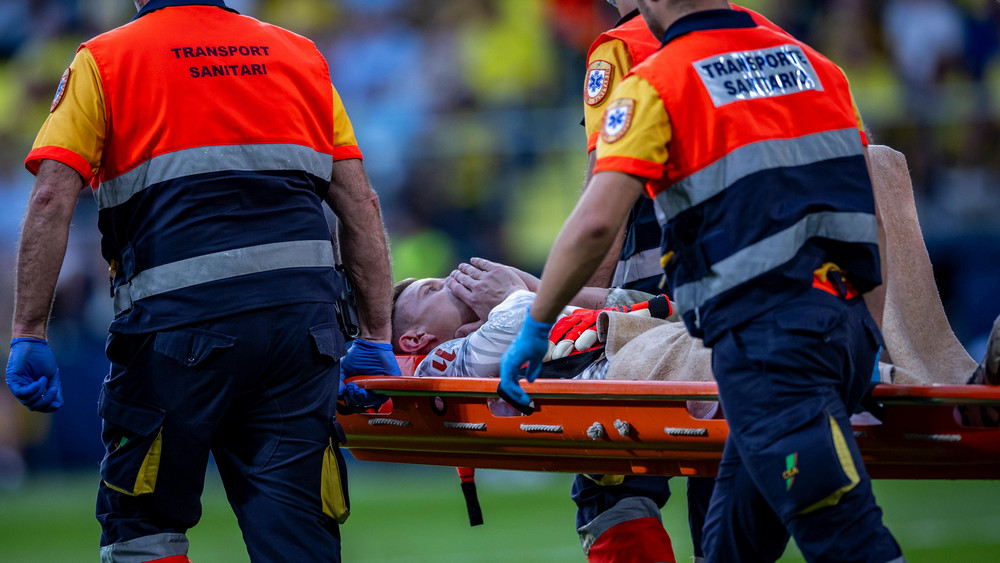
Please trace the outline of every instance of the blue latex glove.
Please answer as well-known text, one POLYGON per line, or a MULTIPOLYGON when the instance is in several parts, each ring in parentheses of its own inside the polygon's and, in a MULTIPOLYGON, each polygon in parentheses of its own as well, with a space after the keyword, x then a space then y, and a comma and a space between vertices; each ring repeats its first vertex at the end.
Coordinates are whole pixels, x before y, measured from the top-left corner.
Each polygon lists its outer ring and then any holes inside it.
POLYGON ((363 412, 373 409, 377 409, 391 397, 363 389, 352 382, 345 384, 341 382, 337 408, 338 413, 343 414, 351 414, 363 412))
POLYGON ((401 372, 397 363, 390 344, 374 343, 359 339, 353 341, 347 353, 341 361, 341 373, 338 400, 344 403, 347 407, 338 406, 338 412, 346 414, 356 412, 361 412, 381 406, 389 397, 362 388, 353 383, 345 383, 345 379, 357 375, 377 375, 400 376, 401 372))
POLYGON ((539 374, 543 359, 549 347, 549 335, 554 323, 546 323, 535 321, 529 313, 517 337, 501 358, 501 380, 497 390, 499 396, 523 413, 530 414, 535 410, 532 400, 520 387, 521 367, 527 363, 526 377, 528 382, 534 382, 539 374))
POLYGON ((342 378, 347 378, 357 375, 377 375, 400 376, 401 372, 390 344, 386 343, 374 343, 358 339, 353 341, 347 353, 341 361, 342 378))
POLYGON ((13 338, 6 370, 6 381, 14 396, 32 411, 52 412, 62 407, 63 397, 58 367, 54 356, 46 340, 31 338, 13 338))

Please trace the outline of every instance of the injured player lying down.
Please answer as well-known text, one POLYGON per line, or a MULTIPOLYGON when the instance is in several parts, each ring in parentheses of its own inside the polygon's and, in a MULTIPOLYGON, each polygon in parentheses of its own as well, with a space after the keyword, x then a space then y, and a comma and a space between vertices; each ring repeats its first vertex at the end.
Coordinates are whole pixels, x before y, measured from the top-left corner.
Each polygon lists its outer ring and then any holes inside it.
MULTIPOLYGON (((1000 384, 1000 317, 989 335, 986 356, 978 366, 955 337, 944 311, 918 221, 911 180, 904 155, 883 145, 870 145, 869 156, 879 224, 880 249, 884 284, 864 297, 875 320, 879 322, 886 344, 879 370, 883 382, 924 385, 935 384, 1000 384)), ((393 345, 397 354, 429 354, 416 371, 419 376, 497 377, 500 357, 518 330, 532 297, 517 291, 535 291, 540 280, 518 270, 475 259, 445 279, 407 280, 396 285, 394 293, 393 345), (461 339, 482 326, 487 329, 470 341, 461 339), (490 311, 497 307, 495 322, 490 311), (434 353, 439 346, 443 355, 434 353)), ((668 322, 646 331, 635 315, 612 315, 624 320, 622 330, 608 332, 604 373, 608 379, 712 380, 710 351, 685 331, 682 323, 668 322)), ((570 304, 593 309, 616 304, 617 292, 596 288, 583 289, 570 304)), ((1000 415, 995 407, 962 409, 965 424, 997 426, 1000 415)), ((624 302, 643 301, 633 296, 624 302)), ((597 375, 592 371, 580 375, 597 375)))
MULTIPOLYGON (((415 375, 426 377, 498 377, 501 356, 520 330, 535 295, 538 279, 518 269, 473 257, 469 263, 463 263, 446 278, 405 279, 395 285, 393 295, 393 346, 396 354, 427 355, 417 368, 415 375)), ((667 318, 672 310, 665 296, 655 296, 636 291, 584 288, 564 311, 551 333, 551 345, 546 361, 601 348, 596 336, 596 322, 599 311, 606 308, 643 317, 667 318)), ((581 370, 571 376, 580 379, 605 379, 609 363, 602 353, 590 355, 595 360, 581 366, 581 370)), ((685 331, 683 323, 670 323, 680 331, 685 331)))
MULTIPOLYGON (((533 300, 539 279, 518 269, 475 257, 444 278, 407 279, 395 284, 393 295, 393 347, 398 355, 426 355, 414 374, 420 377, 499 377, 500 358, 519 331, 533 300)), ((560 375, 577 379, 657 379, 711 381, 711 351, 687 333, 683 323, 670 320, 671 308, 666 298, 633 291, 584 288, 571 303, 585 307, 568 306, 552 330, 548 360, 588 351, 587 363, 573 363, 574 373, 560 375), (597 327, 600 311, 609 312, 597 327), (650 354, 649 342, 655 342, 655 354, 650 354)), ((1000 359, 1000 317, 990 336, 986 358, 975 370, 968 383, 997 384, 1000 359)), ((998 425, 995 410, 962 413, 969 425, 998 425)), ((714 403, 692 403, 688 404, 696 418, 715 416, 714 403)), ((887 383, 899 367, 884 362, 879 369, 887 383)))

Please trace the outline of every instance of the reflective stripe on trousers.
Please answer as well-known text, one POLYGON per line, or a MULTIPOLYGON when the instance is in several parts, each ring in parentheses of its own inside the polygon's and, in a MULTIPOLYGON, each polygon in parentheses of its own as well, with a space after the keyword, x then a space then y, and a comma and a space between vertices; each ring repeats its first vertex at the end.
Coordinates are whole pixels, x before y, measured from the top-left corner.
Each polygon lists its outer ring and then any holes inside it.
POLYGON ((616 525, 633 520, 649 517, 660 519, 660 510, 653 501, 645 497, 629 497, 620 501, 593 520, 577 530, 585 553, 589 553, 590 549, 603 533, 616 525))
POLYGON ((186 556, 190 544, 184 534, 170 533, 163 533, 138 538, 102 547, 100 551, 100 563, 180 563, 189 562, 186 556))

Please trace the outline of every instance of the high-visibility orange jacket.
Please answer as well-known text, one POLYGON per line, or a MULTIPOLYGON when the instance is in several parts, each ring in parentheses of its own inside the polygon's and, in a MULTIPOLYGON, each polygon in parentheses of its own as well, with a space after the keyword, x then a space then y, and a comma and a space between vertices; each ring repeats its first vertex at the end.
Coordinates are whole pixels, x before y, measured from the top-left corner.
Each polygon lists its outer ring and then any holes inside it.
POLYGON ((33 171, 45 157, 66 163, 95 185, 103 254, 110 264, 116 316, 110 330, 125 333, 147 332, 263 307, 302 302, 332 302, 339 293, 329 229, 321 205, 328 189, 334 159, 361 158, 339 97, 332 88, 325 59, 309 39, 231 11, 218 1, 172 2, 159 9, 143 10, 133 21, 84 43, 62 85, 50 116, 25 164, 33 171))
MULTIPOLYGON (((584 104, 584 124, 587 135, 587 151, 593 151, 596 147, 601 128, 603 113, 615 87, 635 65, 639 64, 661 47, 661 39, 654 36, 636 9, 620 19, 613 28, 601 34, 590 47, 587 58, 588 64, 583 92, 584 104)), ((651 200, 643 198, 633 206, 626 227, 626 231, 621 253, 612 281, 612 286, 639 290, 654 294, 661 292, 662 269, 660 265, 660 248, 661 234, 651 200)), ((760 25, 785 33, 762 15, 743 7, 731 4, 734 10, 747 12, 760 25)))
POLYGON ((661 49, 633 69, 607 106, 595 171, 614 170, 645 177, 663 231, 662 260, 670 292, 692 333, 710 342, 721 333, 812 287, 814 271, 825 263, 836 263, 860 292, 868 291, 880 282, 874 201, 864 156, 865 140, 846 80, 840 69, 814 50, 783 33, 756 23, 748 13, 715 9, 682 18, 669 29, 661 49))

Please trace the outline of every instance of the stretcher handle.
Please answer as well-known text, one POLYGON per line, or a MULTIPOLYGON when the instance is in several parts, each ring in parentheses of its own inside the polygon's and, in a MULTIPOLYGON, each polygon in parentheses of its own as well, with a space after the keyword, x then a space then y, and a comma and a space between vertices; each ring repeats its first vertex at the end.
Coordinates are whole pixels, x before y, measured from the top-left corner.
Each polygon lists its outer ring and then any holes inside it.
MULTIPOLYGON (((718 400, 715 382, 575 380, 539 380, 532 383, 523 382, 524 389, 534 398, 584 398, 594 400, 707 401, 718 400)), ((937 405, 944 406, 980 405, 991 406, 1000 405, 1000 386, 974 385, 942 385, 938 386, 879 384, 872 389, 872 400, 884 404, 937 405)), ((433 396, 496 397, 496 378, 435 378, 368 376, 357 376, 349 379, 361 387, 398 396, 433 396)))
MULTIPOLYGON (((539 379, 532 383, 522 382, 523 387, 532 397, 555 398, 573 397, 600 400, 613 400, 624 399, 674 401, 681 400, 699 400, 706 401, 717 400, 717 387, 711 382, 618 381, 598 380, 547 380, 539 379)), ((387 394, 399 396, 437 396, 496 397, 497 378, 454 378, 363 376, 356 376, 349 380, 366 389, 382 391, 387 394)))
POLYGON ((875 386, 871 394, 872 398, 878 403, 955 406, 968 405, 976 405, 991 406, 1000 405, 1000 386, 984 385, 914 385, 880 384, 875 386))

